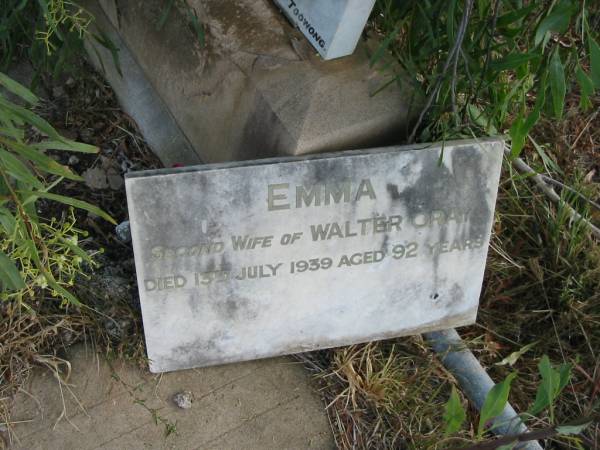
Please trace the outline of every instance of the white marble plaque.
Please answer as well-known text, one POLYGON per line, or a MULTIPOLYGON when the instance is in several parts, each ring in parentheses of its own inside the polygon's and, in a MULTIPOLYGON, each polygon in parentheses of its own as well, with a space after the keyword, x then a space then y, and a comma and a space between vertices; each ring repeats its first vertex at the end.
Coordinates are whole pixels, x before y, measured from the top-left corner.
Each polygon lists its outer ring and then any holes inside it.
POLYGON ((158 372, 267 357, 418 333, 473 323, 476 316, 492 223, 504 143, 498 139, 355 151, 296 158, 281 158, 132 173, 125 179, 141 306, 151 371, 158 372))
POLYGON ((284 13, 299 29, 325 60, 333 59, 351 54, 354 50, 376 0, 274 0, 284 13))

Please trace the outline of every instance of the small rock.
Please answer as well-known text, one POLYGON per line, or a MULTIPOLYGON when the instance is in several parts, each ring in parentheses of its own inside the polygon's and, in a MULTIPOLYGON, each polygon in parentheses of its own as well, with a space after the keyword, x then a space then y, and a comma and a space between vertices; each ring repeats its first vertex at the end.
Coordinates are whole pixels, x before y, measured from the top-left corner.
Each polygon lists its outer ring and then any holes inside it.
POLYGON ((68 346, 75 342, 76 340, 76 335, 72 332, 69 330, 65 329, 61 331, 60 335, 63 345, 68 346))
POLYGON ((110 337, 114 339, 120 340, 123 336, 123 331, 119 324, 116 320, 112 319, 109 319, 104 321, 104 326, 105 330, 110 337))
POLYGON ((88 143, 92 141, 94 135, 93 130, 86 128, 79 130, 79 133, 82 141, 88 143))
POLYGON ((193 396, 192 392, 188 391, 177 392, 173 397, 173 401, 179 408, 184 409, 188 409, 192 408, 193 396))
POLYGON ((130 334, 133 323, 130 319, 125 318, 121 319, 115 319, 112 318, 105 320, 104 325, 105 330, 110 337, 118 341, 122 341, 130 334))
POLYGON ((56 86, 52 88, 52 93, 55 98, 63 96, 65 93, 64 88, 60 86, 56 86))
POLYGON ((77 156, 73 155, 71 155, 68 160, 68 165, 72 166, 78 164, 80 160, 79 159, 77 156))
POLYGON ((124 181, 123 177, 118 171, 113 168, 110 168, 106 173, 107 178, 108 182, 110 188, 114 190, 119 190, 123 187, 124 183, 124 181))
POLYGON ((128 221, 123 221, 115 227, 115 232, 118 239, 122 242, 127 243, 131 241, 131 235, 130 222, 128 221))
POLYGON ((593 169, 588 172, 584 178, 584 182, 589 183, 590 183, 593 181, 596 174, 596 171, 594 167, 593 169))
POLYGON ((103 169, 99 168, 90 168, 83 173, 83 177, 86 185, 93 189, 104 189, 110 186, 107 179, 106 173, 103 169))

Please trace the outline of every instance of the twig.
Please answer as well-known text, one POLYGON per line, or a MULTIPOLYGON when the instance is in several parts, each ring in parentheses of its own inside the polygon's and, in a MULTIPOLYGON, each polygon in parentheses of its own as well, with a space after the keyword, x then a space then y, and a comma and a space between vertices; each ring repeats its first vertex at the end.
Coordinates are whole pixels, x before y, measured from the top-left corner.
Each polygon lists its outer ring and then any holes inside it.
MULTIPOLYGON (((579 220, 588 226, 591 232, 600 240, 600 229, 594 225, 588 220, 584 218, 581 214, 576 211, 559 196, 550 185, 545 182, 543 177, 535 171, 520 158, 517 157, 511 160, 513 164, 520 172, 529 174, 540 190, 545 194, 553 201, 558 204, 565 207, 569 213, 572 219, 579 221, 579 220)), ((505 148, 505 153, 510 156, 510 149, 505 148)))
POLYGON ((491 58, 492 44, 497 24, 501 0, 496 0, 494 7, 492 21, 490 29, 490 36, 486 48, 486 56, 483 71, 477 87, 473 93, 471 100, 471 104, 476 98, 478 93, 482 86, 490 64, 491 58))
MULTIPOLYGON (((493 450, 505 445, 536 440, 542 440, 551 438, 559 434, 558 427, 552 426, 516 435, 507 435, 500 438, 479 443, 462 449, 463 450, 493 450)), ((585 418, 572 423, 572 425, 575 426, 591 423, 593 419, 589 418, 585 418)))
POLYGON ((458 57, 458 53, 462 53, 462 45, 459 49, 459 51, 454 59, 452 76, 451 85, 451 99, 452 109, 455 121, 457 128, 460 124, 458 116, 458 110, 456 102, 456 87, 457 79, 458 57))
POLYGON ((600 112, 600 108, 599 108, 592 114, 586 123, 584 127, 580 132, 569 149, 569 153, 573 150, 576 145, 583 134, 588 128, 594 119, 598 114, 600 112))
POLYGON ((456 39, 449 53, 442 69, 436 80, 434 87, 429 96, 410 135, 408 142, 413 143, 417 132, 425 116, 431 107, 431 106, 441 87, 442 82, 445 77, 450 65, 454 63, 454 59, 458 58, 459 50, 462 45, 468 24, 470 15, 474 0, 465 0, 463 15, 461 21, 456 39))
POLYGON ((569 191, 583 199, 595 208, 600 210, 600 205, 576 190, 576 189, 570 187, 561 182, 550 177, 542 174, 540 175, 544 180, 544 181, 548 183, 569 191))
POLYGON ((461 46, 460 51, 460 52, 463 58, 465 67, 465 71, 467 76, 469 80, 472 85, 475 84, 473 77, 469 68, 469 63, 463 48, 461 46))

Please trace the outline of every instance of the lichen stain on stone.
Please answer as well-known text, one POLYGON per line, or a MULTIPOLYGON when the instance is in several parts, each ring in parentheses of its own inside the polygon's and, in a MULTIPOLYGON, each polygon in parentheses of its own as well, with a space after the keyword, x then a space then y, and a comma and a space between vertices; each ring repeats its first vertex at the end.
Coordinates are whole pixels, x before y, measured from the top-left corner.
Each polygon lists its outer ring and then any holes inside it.
POLYGON ((196 258, 177 258, 189 283, 184 289, 142 294, 149 352, 163 370, 216 364, 317 348, 420 332, 431 327, 455 326, 473 322, 477 301, 473 296, 481 282, 486 246, 441 253, 426 245, 474 239, 477 233, 487 242, 493 207, 493 191, 501 154, 489 155, 478 146, 461 145, 447 150, 448 164, 439 164, 439 150, 399 153, 354 154, 340 159, 329 156, 274 164, 270 162, 194 171, 130 181, 140 199, 154 216, 147 222, 137 201, 131 219, 138 246, 145 250, 135 255, 141 278, 172 274, 170 261, 160 260, 164 267, 160 272, 148 252, 155 244, 167 247, 187 246, 214 238, 226 242, 225 251, 196 258), (287 262, 330 255, 336 264, 338 255, 389 248, 412 241, 418 243, 418 258, 399 260, 388 258, 383 263, 300 275, 289 273, 287 262), (371 177, 378 198, 294 210, 295 186, 335 185, 348 180, 354 183, 371 177), (309 224, 352 220, 395 214, 403 216, 402 230, 317 243, 310 242, 309 224), (230 235, 276 235, 273 247, 239 252, 231 248, 230 235), (289 183, 290 211, 267 211, 266 190, 269 183, 289 183), (284 264, 275 278, 236 280, 241 268, 275 262, 284 264), (212 270, 232 272, 226 279, 196 286, 193 274, 212 270), (279 246, 277 235, 296 230, 305 232, 302 242, 293 248, 279 246), (208 225, 200 227, 202 220, 220 223, 220 230, 208 225), (455 208, 456 220, 441 219, 455 208), (410 224, 417 215, 424 226, 410 224), (187 215, 183 222, 176 222, 181 213, 187 215), (434 220, 425 221, 435 210, 434 220), (177 178, 179 186, 171 184, 177 178))
POLYGON ((389 194, 391 199, 393 200, 397 200, 401 198, 400 194, 398 190, 398 184, 388 183, 387 182, 386 189, 389 194))
POLYGON ((273 42, 284 39, 283 30, 271 23, 278 19, 271 10, 263 6, 261 1, 248 7, 248 2, 214 0, 200 2, 196 0, 194 4, 202 3, 208 14, 212 18, 209 22, 214 38, 218 43, 219 47, 230 52, 241 50, 256 53, 268 54, 273 48, 273 42))
POLYGON ((193 293, 186 296, 186 301, 188 306, 190 310, 193 314, 200 314, 202 311, 202 297, 198 298, 197 294, 193 293))
POLYGON ((210 303, 210 307, 225 321, 236 322, 242 322, 255 319, 258 315, 257 309, 252 307, 252 302, 243 297, 232 295, 224 297, 210 303))
POLYGON ((481 174, 490 172, 490 168, 486 166, 486 160, 482 154, 482 150, 475 147, 468 147, 464 152, 453 152, 452 157, 452 164, 456 173, 458 167, 461 169, 459 175, 464 181, 461 195, 463 199, 463 204, 467 207, 471 206, 469 209, 469 232, 471 236, 486 235, 489 229, 488 217, 492 216, 491 211, 494 205, 490 205, 486 200, 488 196, 487 179, 481 174))
POLYGON ((461 286, 454 282, 452 286, 449 293, 449 297, 445 305, 447 310, 452 310, 459 305, 464 301, 464 291, 461 286))
POLYGON ((219 330, 210 335, 207 339, 199 339, 177 346, 172 350, 170 356, 166 358, 170 360, 179 367, 184 368, 207 362, 219 361, 223 356, 223 350, 220 344, 227 338, 227 333, 223 330, 219 330))
POLYGON ((389 251, 388 247, 389 241, 389 234, 387 233, 385 233, 383 237, 382 242, 380 248, 380 250, 385 252, 389 251))

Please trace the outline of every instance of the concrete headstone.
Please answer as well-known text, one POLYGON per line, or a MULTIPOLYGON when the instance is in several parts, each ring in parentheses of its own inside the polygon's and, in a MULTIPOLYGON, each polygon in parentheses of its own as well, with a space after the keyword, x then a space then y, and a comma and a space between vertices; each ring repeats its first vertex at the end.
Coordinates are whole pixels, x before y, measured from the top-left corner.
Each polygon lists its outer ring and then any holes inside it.
POLYGON ((352 151, 299 158, 291 157, 133 173, 125 179, 138 282, 150 368, 158 372, 274 356, 454 327, 475 322, 491 229, 504 143, 498 139, 352 151))
POLYGON ((360 41, 354 55, 326 62, 314 52, 308 41, 285 18, 272 0, 191 0, 176 2, 162 28, 156 27, 165 6, 165 0, 82 0, 81 5, 94 15, 94 25, 119 48, 119 67, 112 63, 112 53, 91 37, 88 41, 88 54, 113 87, 126 112, 136 121, 152 149, 168 168, 177 162, 185 165, 243 160, 280 156, 296 156, 310 153, 379 147, 396 143, 409 133, 421 110, 424 100, 414 85, 412 78, 393 58, 384 55, 374 67, 369 62, 381 43, 375 32, 366 42, 360 41), (192 10, 205 31, 205 42, 202 46, 188 21, 192 10))
POLYGON ((376 0, 330 0, 326 1, 316 0, 275 0, 285 14, 298 28, 321 55, 326 60, 332 59, 352 54, 356 46, 376 0))

